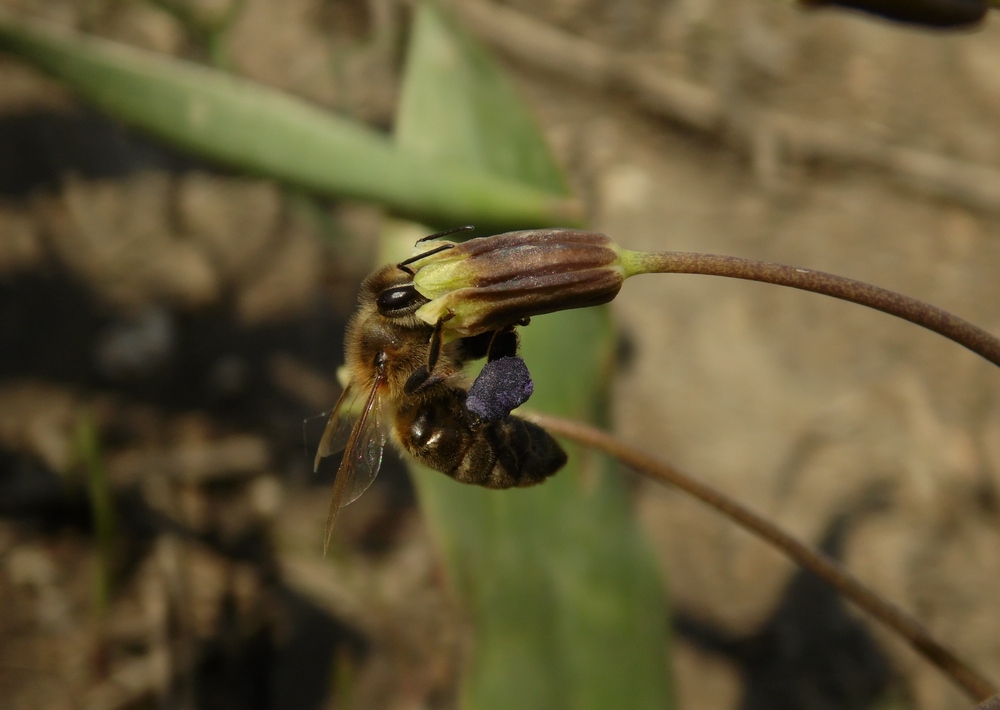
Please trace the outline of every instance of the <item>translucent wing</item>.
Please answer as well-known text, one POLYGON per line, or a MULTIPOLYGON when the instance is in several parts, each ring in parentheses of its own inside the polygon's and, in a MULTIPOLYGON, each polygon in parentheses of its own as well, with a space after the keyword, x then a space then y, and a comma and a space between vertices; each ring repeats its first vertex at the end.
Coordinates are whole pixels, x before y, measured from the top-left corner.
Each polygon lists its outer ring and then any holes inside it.
POLYGON ((382 454, 387 438, 387 431, 383 425, 380 392, 384 377, 379 373, 372 386, 364 407, 350 432, 342 461, 336 475, 328 516, 324 541, 324 555, 326 552, 335 519, 340 508, 357 499, 370 485, 377 474, 382 462, 382 454))
MULTIPOLYGON (((345 484, 344 492, 339 507, 350 504, 363 494, 372 483, 380 469, 384 448, 389 434, 383 423, 383 416, 380 398, 377 393, 375 402, 358 435, 351 478, 345 484)), ((338 473, 338 478, 348 459, 346 452, 338 473)))
POLYGON ((321 459, 336 453, 345 448, 350 436, 354 419, 352 415, 352 405, 357 396, 356 390, 349 384, 343 391, 332 412, 318 446, 314 462, 314 472, 318 470, 321 459))

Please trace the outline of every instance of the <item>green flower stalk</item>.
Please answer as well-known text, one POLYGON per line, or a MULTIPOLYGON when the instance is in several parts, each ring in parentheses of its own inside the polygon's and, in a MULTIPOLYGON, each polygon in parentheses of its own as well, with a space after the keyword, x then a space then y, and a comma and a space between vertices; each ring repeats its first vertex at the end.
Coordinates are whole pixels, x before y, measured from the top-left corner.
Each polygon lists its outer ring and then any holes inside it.
POLYGON ((605 235, 573 229, 547 229, 513 232, 456 243, 440 239, 430 242, 403 265, 413 265, 415 289, 429 301, 417 311, 417 316, 430 325, 441 326, 445 339, 473 336, 525 323, 532 316, 558 311, 598 305, 612 301, 626 279, 637 274, 676 273, 712 275, 769 283, 813 292, 860 304, 907 320, 946 337, 1000 366, 1000 341, 990 333, 942 309, 889 290, 825 272, 736 257, 684 252, 643 252, 624 249, 605 235))

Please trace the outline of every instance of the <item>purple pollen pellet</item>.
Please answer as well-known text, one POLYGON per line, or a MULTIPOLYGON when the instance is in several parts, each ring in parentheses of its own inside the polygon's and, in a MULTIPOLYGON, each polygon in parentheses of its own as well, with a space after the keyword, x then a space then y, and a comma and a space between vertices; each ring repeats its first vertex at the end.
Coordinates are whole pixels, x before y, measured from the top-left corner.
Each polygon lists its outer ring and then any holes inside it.
POLYGON ((511 356, 501 358, 487 363, 469 390, 466 402, 467 409, 484 421, 490 422, 499 420, 510 414, 510 412, 528 400, 533 391, 533 383, 526 365, 520 357, 511 356))

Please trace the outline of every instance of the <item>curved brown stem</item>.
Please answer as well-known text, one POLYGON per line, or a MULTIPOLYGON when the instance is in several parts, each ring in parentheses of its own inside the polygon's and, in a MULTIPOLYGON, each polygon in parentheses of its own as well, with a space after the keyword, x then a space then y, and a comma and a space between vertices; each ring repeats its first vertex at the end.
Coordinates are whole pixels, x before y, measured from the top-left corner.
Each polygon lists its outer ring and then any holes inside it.
POLYGON ((909 642, 912 647, 947 675, 976 701, 982 701, 997 693, 998 689, 991 682, 935 639, 919 622, 860 582, 830 557, 802 543, 771 522, 710 486, 692 478, 640 451, 627 445, 616 437, 581 422, 548 415, 532 413, 529 418, 553 433, 588 447, 598 449, 637 471, 660 482, 675 486, 700 500, 781 551, 802 567, 814 573, 863 610, 867 612, 909 642))
POLYGON ((711 275, 763 282, 809 291, 860 304, 898 317, 931 330, 975 352, 1000 367, 1000 339, 979 327, 940 308, 910 297, 866 283, 824 272, 744 258, 709 254, 678 252, 639 252, 623 250, 622 261, 628 275, 647 273, 681 273, 711 275))

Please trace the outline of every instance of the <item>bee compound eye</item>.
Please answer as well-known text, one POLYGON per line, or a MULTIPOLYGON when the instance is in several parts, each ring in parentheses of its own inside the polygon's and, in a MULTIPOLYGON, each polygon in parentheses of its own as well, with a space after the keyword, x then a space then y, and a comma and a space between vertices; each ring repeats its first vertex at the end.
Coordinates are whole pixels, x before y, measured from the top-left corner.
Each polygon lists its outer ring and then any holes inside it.
POLYGON ((378 310, 381 315, 389 317, 403 315, 413 312, 429 300, 421 295, 411 283, 385 289, 378 294, 376 301, 378 310))

